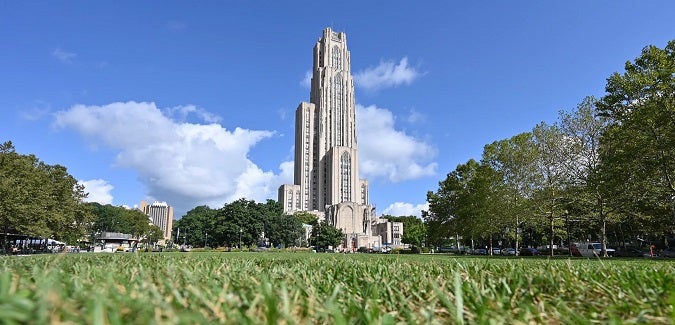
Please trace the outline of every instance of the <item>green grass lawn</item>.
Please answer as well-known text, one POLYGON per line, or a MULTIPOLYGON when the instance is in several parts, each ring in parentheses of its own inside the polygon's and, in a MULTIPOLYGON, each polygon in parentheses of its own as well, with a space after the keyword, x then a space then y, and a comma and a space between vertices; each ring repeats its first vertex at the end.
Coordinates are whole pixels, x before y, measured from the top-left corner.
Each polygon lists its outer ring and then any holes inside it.
POLYGON ((675 314, 675 261, 663 260, 575 259, 460 257, 444 255, 409 255, 270 253, 164 253, 68 254, 0 257, 0 323, 142 324, 209 323, 374 324, 407 323, 411 324, 486 323, 549 323, 573 324, 597 322, 671 324, 675 314))

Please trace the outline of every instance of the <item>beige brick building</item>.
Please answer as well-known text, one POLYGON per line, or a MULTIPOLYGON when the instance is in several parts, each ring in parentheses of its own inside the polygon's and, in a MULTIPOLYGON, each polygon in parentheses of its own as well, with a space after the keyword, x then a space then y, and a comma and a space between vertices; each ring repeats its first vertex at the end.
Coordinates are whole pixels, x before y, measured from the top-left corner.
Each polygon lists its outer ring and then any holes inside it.
POLYGON ((164 234, 164 240, 167 241, 171 239, 172 228, 173 218, 173 207, 169 206, 166 202, 158 202, 156 201, 149 205, 146 201, 141 201, 140 204, 139 209, 149 217, 149 221, 160 228, 164 234))
POLYGON ((378 237, 373 235, 373 228, 379 220, 375 215, 375 208, 369 204, 368 180, 359 179, 354 84, 350 68, 350 53, 347 47, 346 33, 336 32, 327 27, 313 48, 313 65, 310 95, 310 102, 302 102, 296 110, 295 132, 294 183, 279 186, 278 201, 283 204, 285 212, 290 214, 299 211, 310 211, 347 234, 343 244, 343 249, 355 249, 359 247, 372 247, 382 242, 378 237))

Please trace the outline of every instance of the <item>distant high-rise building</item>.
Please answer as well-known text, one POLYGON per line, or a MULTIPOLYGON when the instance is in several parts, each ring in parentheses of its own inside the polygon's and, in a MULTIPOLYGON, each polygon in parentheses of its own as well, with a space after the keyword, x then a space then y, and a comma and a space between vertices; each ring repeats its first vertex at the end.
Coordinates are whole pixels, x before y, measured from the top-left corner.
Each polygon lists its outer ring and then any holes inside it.
POLYGON ((285 184, 280 186, 278 194, 279 201, 284 207, 285 213, 293 213, 297 211, 310 211, 325 219, 328 223, 343 231, 346 235, 342 248, 349 249, 378 245, 380 239, 373 236, 372 225, 378 223, 373 207, 369 203, 368 181, 364 179, 359 179, 354 84, 350 69, 350 53, 347 47, 346 33, 336 32, 326 28, 314 47, 313 54, 313 68, 310 95, 310 102, 302 102, 296 110, 295 133, 294 184, 285 184))
POLYGON ((173 220, 173 207, 169 206, 166 202, 160 202, 156 201, 149 205, 146 201, 141 201, 139 209, 148 216, 150 221, 161 229, 164 234, 164 240, 170 240, 171 236, 173 220))

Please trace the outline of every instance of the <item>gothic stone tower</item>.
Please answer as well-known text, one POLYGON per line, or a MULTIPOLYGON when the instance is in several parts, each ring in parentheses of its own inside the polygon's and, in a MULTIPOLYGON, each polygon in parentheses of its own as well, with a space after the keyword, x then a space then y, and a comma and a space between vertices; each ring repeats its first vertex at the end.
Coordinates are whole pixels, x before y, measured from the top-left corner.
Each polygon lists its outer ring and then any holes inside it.
POLYGON ((313 49, 313 72, 311 81, 310 102, 301 102, 296 111, 294 173, 294 184, 282 185, 279 190, 279 202, 283 203, 286 214, 298 211, 312 211, 318 214, 322 213, 326 220, 347 234, 346 246, 368 246, 366 237, 371 235, 371 218, 375 212, 368 202, 368 181, 358 178, 358 159, 354 89, 354 84, 350 69, 350 53, 347 48, 346 34, 335 32, 327 27, 313 49))

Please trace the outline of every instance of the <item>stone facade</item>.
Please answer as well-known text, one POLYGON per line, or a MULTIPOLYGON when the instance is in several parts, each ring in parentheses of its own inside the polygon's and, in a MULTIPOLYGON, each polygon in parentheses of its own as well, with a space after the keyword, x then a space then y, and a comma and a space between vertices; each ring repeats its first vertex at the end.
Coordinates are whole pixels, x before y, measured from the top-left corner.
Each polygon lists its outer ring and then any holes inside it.
POLYGON ((164 234, 164 241, 168 241, 171 240, 173 217, 173 207, 168 205, 166 202, 158 202, 156 201, 149 205, 146 201, 141 201, 139 209, 149 217, 149 221, 160 228, 164 234))
POLYGON ((294 184, 281 185, 278 192, 279 202, 283 204, 285 213, 291 214, 298 211, 307 211, 320 215, 321 219, 343 231, 346 236, 341 249, 354 250, 360 247, 372 248, 382 242, 378 236, 373 235, 373 228, 380 220, 375 216, 375 208, 369 204, 368 180, 359 179, 354 84, 351 73, 350 54, 348 50, 346 34, 342 32, 335 32, 327 28, 314 46, 313 53, 313 65, 310 95, 310 102, 303 102, 296 108, 295 137, 294 184))

